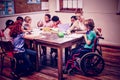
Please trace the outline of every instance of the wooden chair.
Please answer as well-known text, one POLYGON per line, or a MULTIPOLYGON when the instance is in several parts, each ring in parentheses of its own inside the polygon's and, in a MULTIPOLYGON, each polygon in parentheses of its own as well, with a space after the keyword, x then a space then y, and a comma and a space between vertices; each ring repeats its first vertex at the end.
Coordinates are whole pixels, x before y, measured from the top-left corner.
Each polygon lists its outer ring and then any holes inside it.
POLYGON ((14 47, 10 41, 4 41, 3 38, 5 38, 4 33, 3 35, 3 30, 0 30, 0 49, 1 63, 1 70, 0 71, 2 75, 3 71, 4 67, 5 68, 4 62, 5 60, 9 60, 11 64, 10 69, 11 67, 12 72, 13 71, 15 70, 15 66, 16 58, 15 60, 14 55, 15 51, 14 53, 14 47))
POLYGON ((2 73, 4 66, 4 61, 6 56, 10 61, 11 65, 12 72, 13 71, 15 67, 14 63, 15 65, 15 61, 13 48, 12 43, 9 41, 0 41, 1 53, 1 73, 2 73))

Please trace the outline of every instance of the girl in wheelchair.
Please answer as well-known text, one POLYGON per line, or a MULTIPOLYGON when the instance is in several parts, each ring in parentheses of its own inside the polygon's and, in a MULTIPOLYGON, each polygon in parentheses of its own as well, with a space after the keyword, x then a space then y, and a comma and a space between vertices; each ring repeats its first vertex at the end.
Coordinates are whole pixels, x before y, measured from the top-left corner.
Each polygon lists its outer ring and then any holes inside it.
POLYGON ((72 49, 71 53, 66 64, 66 72, 67 70, 69 74, 70 69, 71 71, 73 67, 77 68, 79 71, 79 67, 74 67, 78 65, 79 64, 74 63, 76 57, 80 57, 80 58, 85 54, 89 52, 92 52, 92 49, 94 45, 94 41, 96 37, 96 32, 92 29, 94 29, 94 23, 93 19, 88 19, 84 21, 84 26, 86 26, 86 30, 87 30, 86 34, 84 34, 84 37, 83 35, 85 41, 85 45, 77 46, 76 48, 72 49), (74 64, 76 65, 73 65, 74 64))

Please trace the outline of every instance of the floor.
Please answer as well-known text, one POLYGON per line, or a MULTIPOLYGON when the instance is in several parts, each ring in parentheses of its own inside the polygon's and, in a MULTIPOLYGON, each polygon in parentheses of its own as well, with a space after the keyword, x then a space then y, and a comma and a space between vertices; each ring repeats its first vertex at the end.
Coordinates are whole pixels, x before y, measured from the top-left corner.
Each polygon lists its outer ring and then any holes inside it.
MULTIPOLYGON (((103 47, 103 57, 105 61, 105 68, 104 70, 100 75, 92 77, 84 76, 80 71, 80 74, 76 74, 72 76, 65 74, 63 75, 65 79, 66 80, 120 80, 120 60, 119 62, 120 58, 120 49, 107 48, 103 47)), ((51 66, 47 66, 43 68, 38 72, 35 72, 32 74, 28 76, 25 76, 21 77, 21 80, 57 80, 57 68, 49 67, 51 66)), ((6 60, 5 64, 6 62, 6 68, 4 70, 2 75, 0 75, 0 80, 12 80, 9 78, 7 78, 11 76, 10 73, 10 69, 7 67, 10 65, 6 60)))

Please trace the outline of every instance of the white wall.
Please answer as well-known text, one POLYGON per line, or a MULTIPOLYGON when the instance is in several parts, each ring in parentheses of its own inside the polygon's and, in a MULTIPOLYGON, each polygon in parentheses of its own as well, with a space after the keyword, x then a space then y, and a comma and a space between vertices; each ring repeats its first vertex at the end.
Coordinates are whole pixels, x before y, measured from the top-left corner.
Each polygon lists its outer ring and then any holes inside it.
MULTIPOLYGON (((120 46, 120 39, 119 41, 120 37, 119 35, 120 25, 120 15, 116 15, 118 8, 118 0, 83 0, 83 6, 84 14, 85 18, 90 18, 94 19, 96 27, 101 27, 102 29, 102 33, 105 39, 106 40, 101 41, 101 43, 110 44, 120 46)), ((56 12, 57 13, 53 12, 57 10, 56 9, 53 5, 57 5, 56 6, 58 5, 54 3, 56 3, 56 0, 49 0, 50 11, 51 14, 58 15, 63 23, 66 22, 66 23, 70 21, 70 17, 75 14, 73 13, 66 13, 58 12, 60 13, 56 12)))
POLYGON ((120 37, 119 35, 120 25, 120 15, 116 15, 118 7, 118 0, 84 0, 84 6, 83 4, 84 8, 84 13, 85 17, 89 18, 87 17, 89 17, 94 19, 96 26, 97 26, 101 27, 103 31, 102 30, 103 35, 105 38, 106 39, 102 42, 108 43, 106 44, 110 44, 119 45, 120 47, 120 39, 119 41, 120 37))
POLYGON ((48 13, 48 10, 47 12, 43 11, 44 12, 36 12, 28 13, 16 14, 11 16, 3 17, 0 18, 0 25, 1 25, 0 29, 4 29, 5 28, 5 24, 6 20, 11 19, 15 21, 18 16, 20 16, 24 18, 26 16, 30 16, 32 19, 32 24, 31 22, 32 27, 37 27, 37 23, 39 20, 43 20, 45 18, 43 17, 45 13, 48 13))
MULTIPOLYGON (((120 37, 119 35, 120 25, 120 15, 116 15, 118 8, 118 0, 83 0, 83 4, 84 14, 85 18, 90 18, 94 19, 95 23, 97 27, 101 27, 102 28, 102 32, 105 39, 100 43, 110 44, 120 46, 120 39, 119 41, 120 37)), ((49 12, 52 16, 55 15, 59 16, 61 21, 63 22, 61 23, 69 23, 70 21, 70 17, 75 14, 74 13, 70 13, 54 12, 58 9, 57 8, 56 0, 49 0, 49 12)), ((46 12, 36 12, 38 13, 23 14, 19 14, 23 16, 23 17, 27 15, 31 16, 33 21, 32 24, 33 27, 36 27, 37 21, 39 21, 39 19, 43 19, 46 12)), ((1 25, 0 29, 4 27, 5 26, 4 24, 7 19, 11 19, 15 20, 15 18, 19 15, 15 15, 15 16, 6 17, 4 18, 0 18, 0 25, 1 25)))

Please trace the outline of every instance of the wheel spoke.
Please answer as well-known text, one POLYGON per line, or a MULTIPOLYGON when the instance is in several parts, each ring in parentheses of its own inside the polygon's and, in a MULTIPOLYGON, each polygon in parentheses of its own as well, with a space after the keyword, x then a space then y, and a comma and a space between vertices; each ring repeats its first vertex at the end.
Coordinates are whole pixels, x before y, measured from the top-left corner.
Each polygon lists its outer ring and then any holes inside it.
POLYGON ((81 68, 83 72, 87 75, 97 75, 101 73, 104 68, 104 61, 100 55, 92 53, 93 54, 88 54, 84 56, 83 57, 81 60, 81 68))

